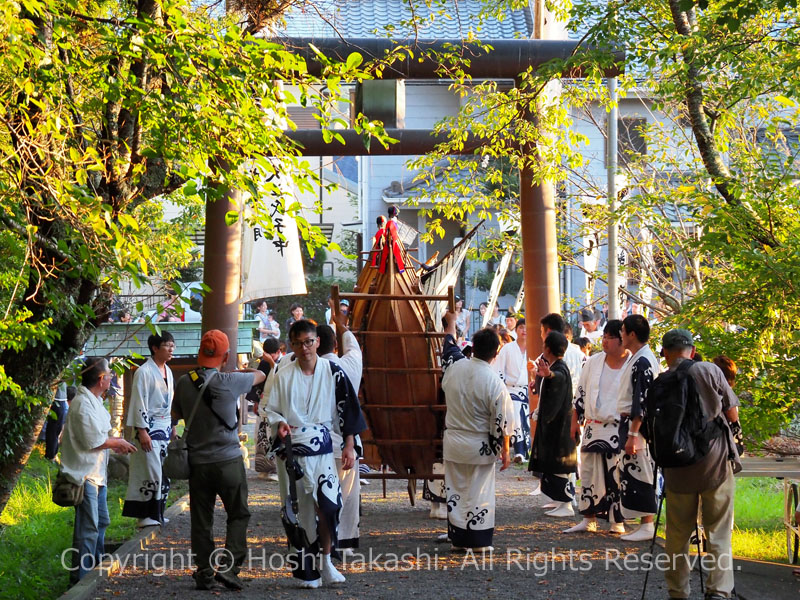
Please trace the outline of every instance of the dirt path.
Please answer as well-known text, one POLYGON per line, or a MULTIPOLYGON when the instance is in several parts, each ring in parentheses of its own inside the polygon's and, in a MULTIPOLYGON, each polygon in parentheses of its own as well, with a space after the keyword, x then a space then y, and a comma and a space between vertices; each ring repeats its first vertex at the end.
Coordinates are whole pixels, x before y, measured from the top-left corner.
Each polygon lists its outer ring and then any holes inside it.
MULTIPOLYGON (((429 504, 420 500, 412 509, 403 482, 388 482, 387 498, 383 498, 379 481, 362 488, 361 548, 340 567, 347 577, 346 584, 315 590, 298 590, 284 562, 284 539, 279 517, 278 485, 259 478, 249 470, 251 519, 249 536, 250 562, 240 574, 247 587, 241 592, 229 592, 220 586, 214 593, 250 599, 277 598, 296 599, 322 597, 399 599, 404 598, 599 598, 640 598, 644 574, 643 561, 637 553, 647 549, 647 545, 624 543, 608 532, 564 535, 560 532, 578 519, 554 519, 543 514, 541 497, 530 496, 531 481, 525 472, 518 468, 498 474, 498 510, 493 553, 487 556, 451 554, 448 544, 437 541, 437 536, 445 531, 444 522, 428 519, 429 504)), ((189 515, 186 511, 164 527, 163 534, 138 553, 130 557, 120 573, 97 587, 95 598, 125 598, 208 597, 211 593, 194 591, 189 567, 183 568, 189 552, 189 515)), ((764 576, 737 573, 737 587, 744 598, 796 598, 800 589, 788 569, 764 576)), ((652 572, 647 598, 667 598, 662 573, 652 572)), ((220 546, 224 535, 224 514, 218 505, 215 533, 220 546)), ((693 574, 693 587, 699 588, 697 574, 693 574)), ((697 588, 692 598, 702 598, 697 588)))

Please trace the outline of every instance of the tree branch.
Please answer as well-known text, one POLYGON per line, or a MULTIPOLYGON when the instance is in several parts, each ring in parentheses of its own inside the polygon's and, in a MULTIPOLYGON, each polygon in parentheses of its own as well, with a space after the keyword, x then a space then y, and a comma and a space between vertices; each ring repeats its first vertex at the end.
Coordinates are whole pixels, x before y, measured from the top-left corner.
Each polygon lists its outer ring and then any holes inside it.
POLYGON ((696 62, 692 38, 693 34, 694 8, 683 12, 680 0, 669 0, 670 11, 677 33, 688 40, 682 45, 682 57, 686 68, 685 99, 694 135, 702 161, 718 192, 729 205, 744 209, 752 219, 750 226, 752 235, 761 243, 775 248, 779 243, 766 232, 757 213, 735 193, 730 184, 732 176, 720 153, 717 149, 714 141, 712 128, 707 117, 704 102, 704 93, 701 73, 696 62))
POLYGON ((67 71, 64 83, 67 98, 70 106, 69 110, 72 116, 75 132, 80 148, 85 151, 86 147, 83 131, 83 123, 82 118, 76 107, 75 97, 75 93, 71 74, 69 72, 69 66, 70 62, 69 53, 63 47, 59 46, 58 50, 61 60, 67 68, 67 71))

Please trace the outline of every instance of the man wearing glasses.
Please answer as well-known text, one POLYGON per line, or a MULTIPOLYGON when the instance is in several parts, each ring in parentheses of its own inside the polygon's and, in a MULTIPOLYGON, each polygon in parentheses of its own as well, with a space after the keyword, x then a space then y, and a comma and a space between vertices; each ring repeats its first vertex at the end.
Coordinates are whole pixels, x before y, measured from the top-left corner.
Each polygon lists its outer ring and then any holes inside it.
MULTIPOLYGON (((299 579, 301 588, 317 588, 324 584, 342 583, 346 579, 331 563, 331 552, 337 547, 339 514, 342 506, 339 480, 333 452, 332 432, 336 421, 343 441, 342 468, 347 471, 356 464, 355 436, 366 428, 355 391, 345 372, 336 364, 317 355, 319 344, 315 324, 307 320, 298 320, 289 329, 289 337, 296 359, 277 370, 269 382, 265 413, 271 429, 271 437, 283 440, 290 434, 295 457, 303 473, 297 484, 299 507, 299 521, 308 538, 309 547, 295 548, 289 563, 293 565, 293 576, 299 579)), ((278 469, 282 501, 289 495, 285 460, 280 460, 278 469)))
POLYGON ((128 408, 126 425, 135 429, 134 443, 138 451, 130 459, 128 488, 122 512, 123 516, 138 518, 138 527, 149 527, 163 524, 166 501, 170 486, 169 479, 162 476, 162 464, 167 452, 167 447, 173 430, 171 424, 171 408, 173 396, 173 375, 166 363, 172 359, 175 346, 173 335, 163 330, 160 335, 154 334, 148 337, 148 347, 152 355, 134 372, 130 403, 128 408))

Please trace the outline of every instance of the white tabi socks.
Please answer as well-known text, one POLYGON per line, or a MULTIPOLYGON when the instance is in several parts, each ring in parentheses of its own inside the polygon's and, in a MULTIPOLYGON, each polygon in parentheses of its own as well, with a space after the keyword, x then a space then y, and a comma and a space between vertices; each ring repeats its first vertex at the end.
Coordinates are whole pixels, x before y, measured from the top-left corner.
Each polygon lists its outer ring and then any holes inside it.
POLYGON ((301 581, 298 587, 302 589, 316 589, 322 586, 322 580, 318 578, 314 580, 308 581, 301 581))
POLYGON ((322 566, 321 571, 322 581, 326 584, 344 583, 346 579, 334 566, 331 562, 330 554, 322 554, 322 566))
POLYGON ((620 537, 621 540, 639 542, 652 540, 655 532, 654 524, 651 522, 649 523, 643 523, 634 531, 620 537))
POLYGON ((544 514, 555 517, 569 517, 574 515, 574 511, 571 502, 565 502, 561 503, 558 503, 553 510, 548 511, 544 514))
POLYGON ((598 528, 596 520, 584 518, 581 522, 574 526, 563 531, 563 533, 595 532, 596 532, 598 528))
POLYGON ((447 520, 448 516, 447 509, 447 505, 444 503, 435 502, 431 502, 431 508, 429 518, 434 519, 447 520))
POLYGON ((612 533, 623 534, 626 532, 625 528, 624 523, 613 523, 610 528, 609 531, 612 533))

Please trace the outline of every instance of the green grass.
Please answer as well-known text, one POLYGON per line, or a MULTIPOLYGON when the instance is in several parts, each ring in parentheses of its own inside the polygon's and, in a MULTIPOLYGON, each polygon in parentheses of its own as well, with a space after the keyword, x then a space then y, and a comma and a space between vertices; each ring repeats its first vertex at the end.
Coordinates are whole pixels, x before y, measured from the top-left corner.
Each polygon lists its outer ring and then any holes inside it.
POLYGON ((788 563, 786 551, 786 535, 783 523, 784 512, 783 503, 783 482, 772 478, 737 478, 734 515, 735 526, 732 539, 733 555, 775 562, 788 563))
MULTIPOLYGON (((734 556, 738 557, 789 564, 786 549, 786 531, 783 524, 783 482, 774 478, 748 478, 736 478, 736 485, 734 515, 734 530, 732 536, 732 549, 734 556)), ((664 536, 664 514, 662 513, 659 535, 664 536)))
MULTIPOLYGON (((61 567, 61 553, 71 546, 75 509, 59 507, 51 502, 51 482, 57 474, 57 466, 43 458, 43 444, 37 444, 0 518, 0 582, 0 598, 19 599, 41 599, 56 598, 67 590, 69 573, 61 567)), ((136 533, 135 520, 121 515, 127 484, 113 480, 108 487, 108 504, 111 523, 106 533, 106 545, 124 542, 136 533)), ((188 483, 183 481, 174 483, 168 499, 168 504, 182 497, 188 490, 188 483)))

